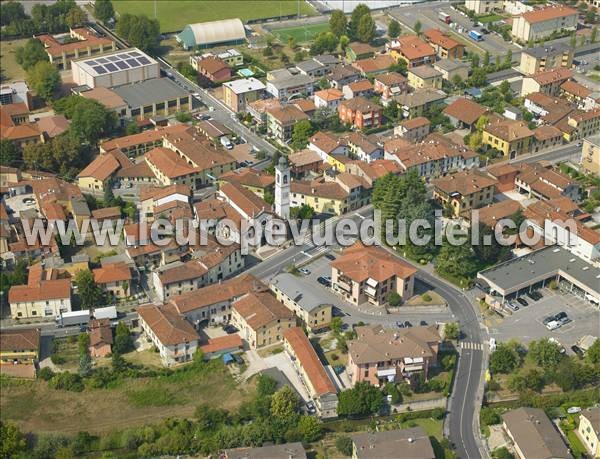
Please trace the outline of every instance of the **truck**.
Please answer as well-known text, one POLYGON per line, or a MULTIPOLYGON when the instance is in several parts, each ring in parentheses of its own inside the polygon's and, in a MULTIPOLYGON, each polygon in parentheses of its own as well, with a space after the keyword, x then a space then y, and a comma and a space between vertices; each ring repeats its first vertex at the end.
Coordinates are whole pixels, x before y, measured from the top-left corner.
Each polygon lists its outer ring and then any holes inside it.
POLYGON ((234 149, 233 148, 233 144, 230 139, 226 136, 222 136, 220 139, 221 144, 228 150, 234 149))
POLYGON ((96 319, 107 319, 112 320, 117 319, 118 315, 117 311, 116 306, 110 306, 102 308, 97 308, 93 310, 93 317, 96 319))
POLYGON ((450 24, 452 21, 450 15, 446 13, 442 12, 440 12, 438 16, 440 20, 441 21, 447 24, 450 24))
POLYGON ((82 310, 78 311, 72 311, 61 313, 56 319, 56 326, 60 328, 61 327, 75 326, 88 325, 90 318, 90 314, 89 310, 82 310))
POLYGON ((473 40, 479 42, 479 41, 483 41, 483 35, 477 31, 473 30, 471 30, 470 32, 469 30, 468 36, 473 40))

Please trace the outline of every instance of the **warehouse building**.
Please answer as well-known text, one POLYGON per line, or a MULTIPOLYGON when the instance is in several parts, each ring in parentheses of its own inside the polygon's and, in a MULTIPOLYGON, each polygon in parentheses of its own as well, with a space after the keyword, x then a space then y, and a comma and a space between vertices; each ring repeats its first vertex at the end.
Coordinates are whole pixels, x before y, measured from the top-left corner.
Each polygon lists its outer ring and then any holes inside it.
POLYGON ((244 25, 239 18, 222 20, 186 25, 182 32, 176 35, 176 39, 186 50, 196 48, 204 48, 227 45, 240 44, 244 42, 246 38, 244 25))
POLYGON ((92 89, 99 86, 110 88, 123 85, 139 82, 160 77, 160 67, 158 62, 135 47, 91 58, 74 61, 72 63, 72 73, 73 81, 78 85, 85 85, 92 89))

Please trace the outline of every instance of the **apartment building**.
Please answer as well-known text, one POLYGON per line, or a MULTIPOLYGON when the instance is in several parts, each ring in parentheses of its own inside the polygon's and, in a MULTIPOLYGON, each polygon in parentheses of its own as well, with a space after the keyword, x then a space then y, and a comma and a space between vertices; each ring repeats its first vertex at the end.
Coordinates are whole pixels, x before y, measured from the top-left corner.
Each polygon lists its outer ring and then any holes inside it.
POLYGON ((288 69, 280 69, 269 72, 267 76, 266 91, 274 97, 285 103, 293 98, 300 97, 309 97, 313 95, 314 89, 314 78, 308 75, 293 72, 288 69))
POLYGON ((394 59, 396 61, 402 60, 406 62, 408 68, 410 68, 425 64, 432 63, 436 60, 436 51, 432 46, 415 35, 405 35, 386 44, 387 51, 394 59))
POLYGON ((513 37, 523 43, 527 43, 530 40, 538 41, 547 37, 556 31, 569 30, 576 30, 578 18, 578 10, 562 5, 554 5, 523 13, 513 19, 512 32, 513 37))
POLYGON ((394 128, 394 134, 411 141, 416 142, 421 140, 429 134, 431 123, 426 117, 418 117, 411 119, 403 120, 399 125, 394 128))
POLYGON ((123 299, 129 297, 131 294, 131 284, 133 278, 129 266, 125 263, 107 263, 101 267, 93 270, 94 279, 97 285, 105 292, 115 298, 123 299))
POLYGON ((162 361, 163 365, 168 367, 192 361, 195 353, 199 345, 200 338, 193 326, 184 318, 179 315, 173 306, 169 305, 155 306, 157 305, 145 305, 137 309, 140 325, 144 335, 157 349, 162 361))
POLYGON ((413 427, 409 428, 371 432, 358 433, 351 436, 353 445, 352 459, 379 459, 384 458, 409 459, 433 459, 436 457, 430 440, 426 432, 420 427, 413 427))
POLYGON ((254 78, 246 78, 227 82, 222 85, 223 91, 223 99, 225 104, 232 110, 237 113, 242 112, 246 110, 247 105, 262 98, 266 87, 261 81, 254 78))
POLYGON ((383 145, 377 137, 373 136, 367 136, 360 132, 352 132, 345 138, 348 148, 348 152, 351 157, 369 163, 383 158, 383 145))
POLYGON ((452 217, 459 217, 463 213, 492 203, 495 192, 495 188, 496 180, 476 170, 459 172, 432 180, 434 188, 433 197, 443 208, 452 209, 452 217))
POLYGON ((329 88, 318 91, 314 93, 314 103, 317 108, 322 108, 332 110, 337 110, 339 103, 343 100, 344 96, 340 90, 333 88, 329 88))
POLYGON ((377 75, 383 73, 387 72, 390 67, 396 62, 394 58, 389 55, 383 54, 379 54, 374 57, 358 60, 352 63, 353 67, 360 71, 360 72, 364 77, 377 75))
POLYGON ((359 242, 344 249, 342 255, 335 260, 331 262, 332 274, 332 290, 353 304, 358 305, 365 303, 369 303, 376 306, 383 306, 387 301, 388 296, 391 292, 395 292, 405 301, 413 295, 414 277, 416 270, 411 266, 388 252, 384 249, 376 246, 366 246, 359 242))
POLYGON ((404 118, 412 118, 424 115, 426 110, 434 105, 443 103, 447 96, 447 94, 442 90, 430 88, 420 89, 410 93, 403 93, 393 97, 393 101, 398 104, 398 107, 404 118))
POLYGON ((600 408, 596 407, 594 408, 590 408, 581 412, 579 416, 579 424, 577 430, 579 437, 582 441, 591 457, 600 457, 600 408))
POLYGON ((292 358, 294 365, 302 376, 302 380, 310 396, 315 402, 317 413, 321 418, 330 418, 337 417, 337 407, 338 403, 337 390, 327 373, 308 338, 302 329, 303 328, 295 327, 283 331, 284 347, 286 351, 292 358))
POLYGON ((431 88, 436 89, 442 89, 442 73, 437 70, 434 67, 427 65, 420 66, 411 68, 408 72, 408 83, 412 88, 417 89, 431 88))
POLYGON ((219 184, 226 182, 236 184, 250 191, 263 200, 265 197, 265 193, 272 192, 275 184, 275 178, 271 175, 253 168, 245 168, 225 173, 219 177, 219 184))
POLYGON ((112 181, 118 171, 133 166, 133 164, 125 154, 118 150, 111 150, 110 152, 99 155, 82 170, 77 176, 77 184, 83 193, 90 194, 103 195, 106 189, 112 186, 112 181))
POLYGON ((389 72, 387 73, 379 74, 374 79, 374 92, 381 95, 381 103, 385 106, 390 102, 393 96, 403 93, 408 91, 408 82, 406 77, 399 73, 395 72, 389 72))
POLYGON ((367 79, 363 79, 348 84, 348 85, 343 86, 342 91, 345 99, 351 99, 355 97, 364 97, 369 98, 373 93, 373 84, 367 79))
POLYGON ((341 102, 338 108, 338 114, 341 122, 350 124, 358 129, 366 129, 380 126, 382 121, 383 111, 382 107, 371 101, 362 97, 358 97, 341 102))
POLYGON ((465 8, 472 11, 478 15, 484 15, 491 12, 498 10, 502 10, 503 6, 503 0, 465 0, 465 8))
POLYGON ((409 382, 417 374, 421 374, 427 379, 430 368, 437 365, 437 356, 442 339, 434 326, 427 327, 423 326, 401 329, 386 329, 379 325, 373 326, 361 326, 355 328, 356 338, 348 342, 348 361, 347 370, 353 384, 365 381, 375 386, 379 387, 389 383, 409 382))
POLYGON ((290 310, 303 322, 309 331, 313 333, 328 327, 332 318, 332 304, 328 303, 323 303, 322 296, 314 293, 314 284, 304 278, 300 278, 289 273, 279 273, 270 282, 269 286, 279 301, 290 310))
POLYGON ((557 44, 539 46, 531 48, 522 48, 519 70, 527 75, 533 75, 548 70, 561 67, 571 69, 573 61, 573 49, 566 43, 555 43, 557 44))
POLYGON ((432 65, 433 67, 442 74, 442 78, 447 81, 452 83, 456 82, 456 78, 460 78, 461 83, 467 81, 469 75, 469 71, 470 67, 466 62, 449 59, 440 59, 432 65))
POLYGON ((524 154, 530 151, 534 133, 529 129, 524 121, 516 121, 499 118, 493 120, 483 129, 482 136, 482 144, 495 149, 512 159, 519 155, 524 154))
POLYGON ((436 52, 438 58, 446 58, 459 60, 463 58, 465 46, 452 38, 446 33, 438 29, 427 29, 424 33, 425 40, 433 47, 436 52))
POLYGON ((190 64, 199 74, 211 82, 217 84, 231 79, 232 75, 231 68, 224 61, 217 57, 211 56, 206 57, 198 56, 190 56, 190 64))
POLYGON ((294 126, 297 122, 310 119, 302 110, 293 105, 284 105, 279 107, 271 108, 267 110, 267 132, 272 135, 278 140, 282 142, 285 142, 291 139, 294 126))
POLYGON ((39 359, 41 333, 39 328, 23 328, 21 329, 4 329, 0 335, 0 374, 20 378, 35 378, 36 374, 36 363, 39 359))
POLYGON ((528 77, 524 77, 521 92, 521 96, 526 96, 532 93, 537 92, 552 96, 559 96, 561 85, 570 79, 573 74, 570 69, 562 67, 558 67, 552 69, 540 71, 528 77))
POLYGON ((232 315, 231 322, 239 330, 242 337, 253 350, 282 342, 284 331, 296 326, 296 318, 293 312, 287 308, 268 292, 249 292, 232 303, 232 315))
POLYGON ((584 169, 589 172, 600 175, 600 133, 595 135, 584 139, 583 143, 581 160, 581 164, 584 169))
POLYGON ((515 178, 515 189, 521 193, 542 200, 552 200, 565 196, 575 202, 580 202, 582 191, 580 185, 575 181, 561 172, 553 169, 544 167, 535 163, 533 164, 521 164, 518 166, 519 172, 515 178))

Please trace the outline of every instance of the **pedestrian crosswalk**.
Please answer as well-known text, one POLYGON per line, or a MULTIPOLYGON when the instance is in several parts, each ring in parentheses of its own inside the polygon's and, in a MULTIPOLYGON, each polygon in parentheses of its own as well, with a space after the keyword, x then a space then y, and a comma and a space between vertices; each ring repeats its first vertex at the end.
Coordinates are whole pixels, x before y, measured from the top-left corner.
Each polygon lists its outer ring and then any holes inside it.
POLYGON ((479 343, 461 341, 459 346, 463 349, 482 350, 483 350, 483 344, 479 343))

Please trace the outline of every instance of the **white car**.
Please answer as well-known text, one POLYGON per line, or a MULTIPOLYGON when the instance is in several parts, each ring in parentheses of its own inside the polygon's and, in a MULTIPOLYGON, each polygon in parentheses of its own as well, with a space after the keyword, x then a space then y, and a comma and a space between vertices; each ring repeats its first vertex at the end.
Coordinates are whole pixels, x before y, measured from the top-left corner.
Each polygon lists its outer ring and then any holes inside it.
POLYGON ((579 407, 574 406, 567 409, 567 413, 570 414, 576 414, 581 412, 583 410, 579 407))
POLYGON ((497 346, 496 343, 496 339, 492 337, 492 338, 489 339, 489 346, 491 352, 495 351, 497 346))
POLYGON ((551 331, 558 329, 561 325, 559 321, 553 320, 546 325, 546 328, 551 331))
POLYGON ((305 268, 299 268, 299 270, 298 271, 304 275, 310 275, 311 273, 311 271, 305 268))

